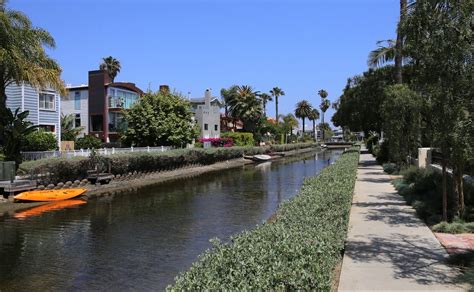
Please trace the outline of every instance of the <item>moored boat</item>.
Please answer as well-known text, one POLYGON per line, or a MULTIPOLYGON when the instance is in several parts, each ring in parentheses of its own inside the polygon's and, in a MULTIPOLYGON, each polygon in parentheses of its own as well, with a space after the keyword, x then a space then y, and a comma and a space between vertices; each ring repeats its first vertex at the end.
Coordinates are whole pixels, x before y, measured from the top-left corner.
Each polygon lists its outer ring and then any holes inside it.
POLYGON ((269 155, 261 154, 263 155, 255 155, 251 158, 255 161, 259 162, 268 161, 272 159, 273 158, 269 155))
POLYGON ((36 201, 40 202, 51 201, 59 201, 74 198, 81 195, 87 191, 86 189, 76 188, 78 189, 72 189, 50 190, 39 190, 23 192, 19 194, 14 197, 15 201, 36 201))

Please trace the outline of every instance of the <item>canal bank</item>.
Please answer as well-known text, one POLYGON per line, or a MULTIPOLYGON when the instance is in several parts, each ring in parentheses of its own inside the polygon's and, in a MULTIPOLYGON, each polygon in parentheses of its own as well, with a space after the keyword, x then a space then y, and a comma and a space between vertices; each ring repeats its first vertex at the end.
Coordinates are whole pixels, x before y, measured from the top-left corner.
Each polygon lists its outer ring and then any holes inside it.
POLYGON ((306 178, 313 177, 339 157, 341 151, 313 151, 267 163, 239 167, 206 173, 193 177, 165 182, 133 192, 117 196, 102 196, 76 208, 56 211, 22 219, 11 217, 0 218, 0 286, 0 290, 122 290, 162 290, 171 283, 177 274, 188 269, 201 253, 212 246, 208 239, 219 238, 225 243, 234 235, 246 230, 253 230, 256 225, 266 221, 282 204, 295 196, 306 178))
MULTIPOLYGON (((146 173, 137 173, 115 179, 109 184, 103 185, 93 185, 89 184, 84 187, 89 191, 80 199, 88 200, 99 197, 105 197, 123 194, 130 192, 135 192, 142 188, 147 187, 174 180, 188 178, 201 175, 207 173, 245 166, 246 165, 255 164, 256 162, 242 158, 238 158, 222 162, 218 162, 210 165, 203 165, 180 168, 174 170, 146 173)), ((6 202, 0 202, 0 216, 12 215, 14 212, 25 209, 47 204, 44 202, 22 203, 13 203, 11 200, 6 202)), ((276 161, 285 157, 293 157, 302 154, 319 150, 321 149, 317 147, 315 148, 306 148, 284 152, 284 156, 276 157, 271 161, 276 161)))

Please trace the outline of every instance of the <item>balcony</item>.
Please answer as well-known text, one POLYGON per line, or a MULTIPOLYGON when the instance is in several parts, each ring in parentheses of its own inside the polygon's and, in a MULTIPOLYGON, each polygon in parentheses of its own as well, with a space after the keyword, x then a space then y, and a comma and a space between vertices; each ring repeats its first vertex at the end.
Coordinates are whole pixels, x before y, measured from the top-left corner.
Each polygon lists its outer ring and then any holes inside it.
POLYGON ((121 97, 109 97, 109 108, 121 108, 121 109, 125 108, 125 102, 123 98, 121 97))

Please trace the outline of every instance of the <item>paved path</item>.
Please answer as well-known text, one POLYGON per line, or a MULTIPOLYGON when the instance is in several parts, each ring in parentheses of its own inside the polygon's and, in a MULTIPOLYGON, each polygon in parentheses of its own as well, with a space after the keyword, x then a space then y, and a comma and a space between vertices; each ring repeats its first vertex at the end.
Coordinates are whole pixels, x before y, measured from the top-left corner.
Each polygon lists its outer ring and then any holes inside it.
POLYGON ((414 209, 407 205, 402 197, 398 195, 390 182, 389 176, 384 173, 381 166, 377 165, 371 154, 361 154, 350 217, 348 238, 342 268, 339 286, 339 291, 367 290, 417 290, 464 291, 463 287, 452 284, 452 279, 457 275, 457 271, 443 264, 447 254, 428 227, 421 220, 417 218, 414 209))

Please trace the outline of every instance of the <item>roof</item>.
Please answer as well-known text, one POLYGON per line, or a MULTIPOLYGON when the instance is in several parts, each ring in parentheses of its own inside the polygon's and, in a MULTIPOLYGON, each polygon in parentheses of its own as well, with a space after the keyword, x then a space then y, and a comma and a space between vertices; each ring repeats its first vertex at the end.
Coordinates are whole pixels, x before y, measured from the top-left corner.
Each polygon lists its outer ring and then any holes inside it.
MULTIPOLYGON (((197 104, 204 104, 205 102, 205 98, 203 97, 201 98, 190 98, 190 103, 197 104)), ((212 97, 211 100, 211 102, 217 101, 220 105, 222 105, 222 101, 217 97, 212 97)))
POLYGON ((82 84, 84 85, 74 86, 67 86, 66 89, 69 90, 84 90, 88 89, 88 85, 86 85, 82 84))
POLYGON ((104 85, 108 86, 117 87, 127 89, 135 92, 140 94, 141 96, 144 92, 141 89, 136 86, 135 83, 125 82, 115 82, 106 84, 104 85))

